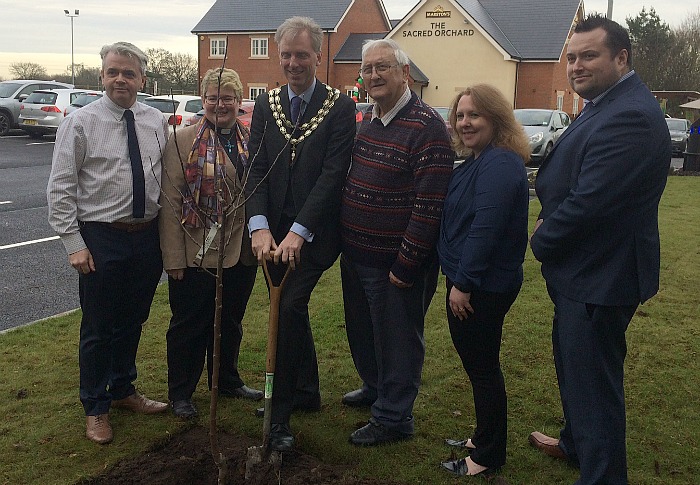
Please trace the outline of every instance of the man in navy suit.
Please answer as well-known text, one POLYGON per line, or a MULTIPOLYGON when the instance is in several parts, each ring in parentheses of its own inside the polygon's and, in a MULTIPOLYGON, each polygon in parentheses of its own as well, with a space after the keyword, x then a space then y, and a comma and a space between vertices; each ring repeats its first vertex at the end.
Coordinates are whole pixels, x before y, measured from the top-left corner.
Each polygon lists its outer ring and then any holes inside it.
POLYGON ((279 283, 286 264, 293 268, 280 297, 279 328, 271 419, 270 446, 277 451, 288 451, 294 446, 294 438, 288 423, 293 410, 318 411, 321 406, 317 359, 309 318, 308 305, 312 291, 325 270, 332 266, 341 251, 340 212, 342 188, 350 163, 355 130, 355 103, 346 95, 316 79, 316 69, 321 64, 322 29, 309 17, 292 17, 281 24, 275 35, 281 66, 288 83, 256 98, 248 149, 251 158, 246 193, 249 198, 246 205, 253 252, 259 261, 272 259, 285 265, 268 265, 279 283))
POLYGON ((554 308, 552 339, 554 357, 565 420, 559 440, 534 431, 530 436, 529 442, 548 455, 567 460, 581 469, 578 485, 607 484, 627 484, 623 368, 626 351, 625 331, 638 306, 658 291, 660 259, 658 223, 658 204, 665 186, 671 155, 670 136, 657 101, 631 68, 631 44, 626 30, 618 24, 597 14, 587 18, 576 26, 568 44, 567 71, 571 88, 587 101, 584 110, 563 134, 539 170, 535 189, 543 207, 530 240, 533 253, 542 264, 542 270, 554 308))

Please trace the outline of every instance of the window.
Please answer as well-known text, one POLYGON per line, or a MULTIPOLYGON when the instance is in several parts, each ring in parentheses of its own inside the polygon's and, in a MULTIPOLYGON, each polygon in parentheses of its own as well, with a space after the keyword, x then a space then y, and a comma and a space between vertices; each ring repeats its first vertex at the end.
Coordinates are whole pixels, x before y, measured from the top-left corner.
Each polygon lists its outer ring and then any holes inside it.
POLYGON ((261 94, 266 92, 266 88, 264 87, 250 87, 249 90, 249 99, 255 99, 261 94))
POLYGON ((573 99, 573 103, 572 112, 575 117, 579 112, 579 96, 577 95, 575 95, 573 99))
POLYGON ((226 37, 212 37, 210 40, 210 57, 215 58, 223 58, 225 54, 226 50, 226 37))
POLYGON ((557 91, 557 110, 561 110, 563 109, 564 93, 563 91, 557 91))
POLYGON ((262 57, 267 58, 268 56, 268 38, 251 38, 251 57, 258 58, 262 57))
POLYGON ((346 94, 348 97, 352 97, 354 94, 354 88, 347 88, 346 86, 346 94))

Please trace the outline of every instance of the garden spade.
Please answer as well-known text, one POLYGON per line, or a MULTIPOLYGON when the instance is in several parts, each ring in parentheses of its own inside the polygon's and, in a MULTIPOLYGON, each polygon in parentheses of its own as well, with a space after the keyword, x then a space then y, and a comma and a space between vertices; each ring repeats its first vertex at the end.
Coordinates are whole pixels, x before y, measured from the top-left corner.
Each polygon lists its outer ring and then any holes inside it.
POLYGON ((277 466, 281 465, 281 456, 279 452, 271 452, 269 445, 271 425, 271 407, 276 359, 280 298, 283 287, 291 269, 291 265, 288 266, 280 284, 275 286, 269 273, 266 260, 263 258, 263 268, 269 291, 270 305, 268 327, 268 337, 266 355, 265 391, 264 400, 263 439, 262 447, 248 447, 246 464, 245 479, 249 478, 255 465, 264 461, 277 466))

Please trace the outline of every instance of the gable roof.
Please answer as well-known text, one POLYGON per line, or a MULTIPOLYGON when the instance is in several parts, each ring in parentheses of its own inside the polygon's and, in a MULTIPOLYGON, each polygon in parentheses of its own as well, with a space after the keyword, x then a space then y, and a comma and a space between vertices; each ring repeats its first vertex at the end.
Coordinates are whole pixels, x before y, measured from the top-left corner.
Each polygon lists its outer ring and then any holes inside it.
MULTIPOLYGON (((193 34, 208 33, 263 32, 275 32, 279 25, 287 19, 293 16, 307 16, 313 18, 323 30, 335 30, 353 3, 353 0, 323 0, 321 9, 318 1, 308 0, 283 1, 277 0, 216 0, 214 4, 191 31, 193 34)), ((382 3, 382 8, 385 14, 385 23, 390 24, 382 3)))
MULTIPOLYGON (((334 62, 345 63, 360 63, 362 60, 361 56, 362 46, 366 40, 374 40, 386 38, 387 32, 383 33, 358 33, 350 34, 333 59, 334 62)), ((413 81, 422 84, 427 84, 430 80, 410 58, 409 63, 410 69, 409 74, 413 81)))
POLYGON ((384 38, 388 32, 383 33, 355 33, 349 34, 345 41, 338 51, 334 58, 334 62, 361 62, 361 56, 362 46, 365 40, 375 40, 384 38))
POLYGON ((512 57, 524 60, 559 60, 575 17, 582 0, 539 0, 535 2, 506 0, 457 0, 453 2, 461 7, 512 57))

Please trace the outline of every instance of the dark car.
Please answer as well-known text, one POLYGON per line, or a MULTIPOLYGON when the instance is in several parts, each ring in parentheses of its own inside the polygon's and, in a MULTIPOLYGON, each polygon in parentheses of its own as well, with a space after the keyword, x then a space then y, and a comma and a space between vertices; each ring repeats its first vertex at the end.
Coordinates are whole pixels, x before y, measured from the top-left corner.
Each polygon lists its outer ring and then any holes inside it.
POLYGON ((537 166, 548 155, 558 138, 571 123, 570 117, 563 111, 547 109, 515 109, 514 113, 516 120, 522 125, 529 140, 531 151, 531 158, 529 165, 537 166))
POLYGON ((691 123, 687 119, 667 118, 666 121, 670 133, 673 155, 683 155, 687 148, 687 142, 689 135, 691 123))
POLYGON ((356 123, 356 129, 359 130, 360 125, 363 119, 364 115, 373 105, 372 103, 358 102, 355 107, 356 123))

